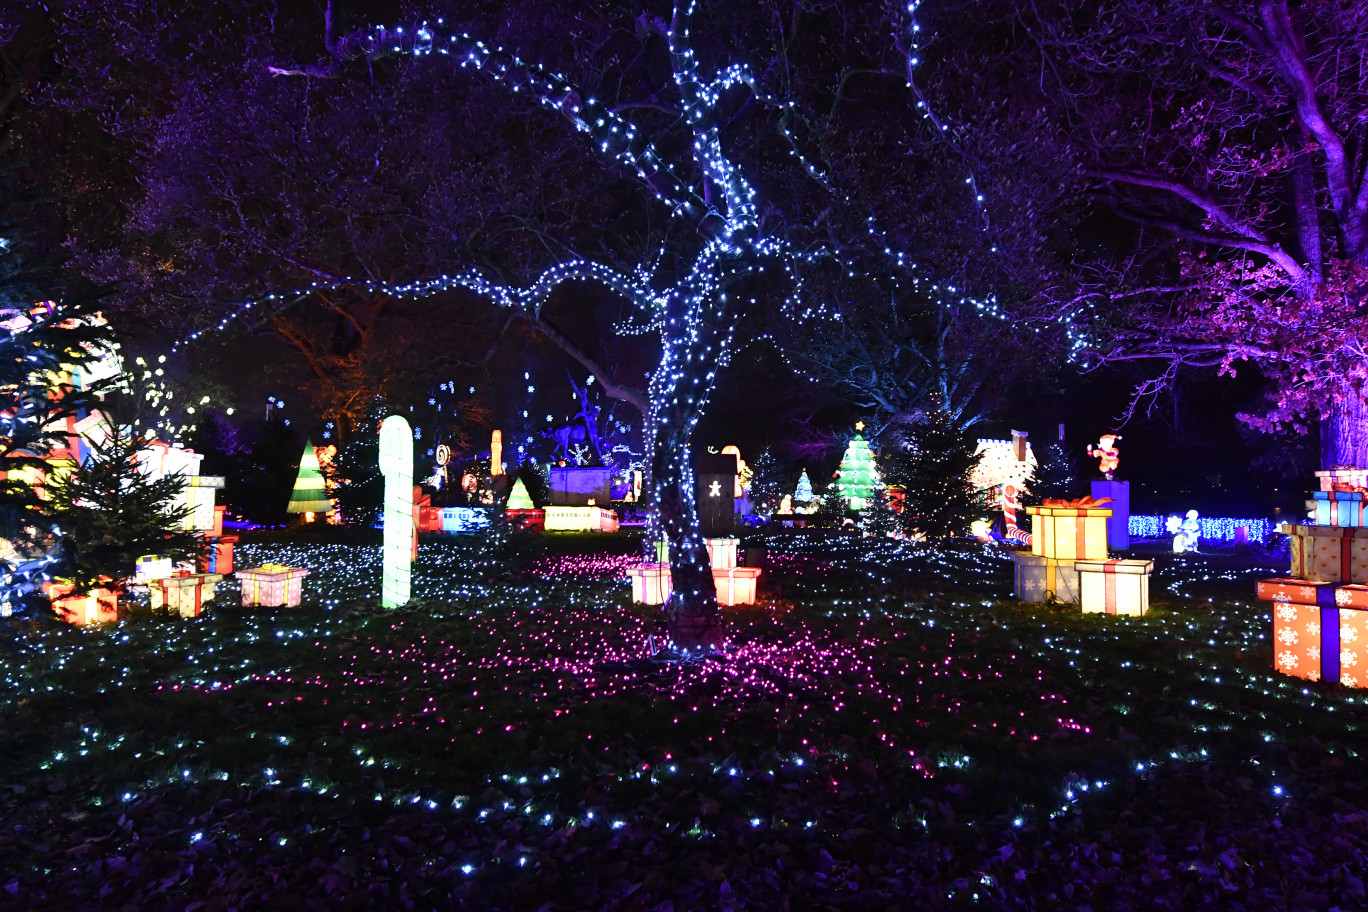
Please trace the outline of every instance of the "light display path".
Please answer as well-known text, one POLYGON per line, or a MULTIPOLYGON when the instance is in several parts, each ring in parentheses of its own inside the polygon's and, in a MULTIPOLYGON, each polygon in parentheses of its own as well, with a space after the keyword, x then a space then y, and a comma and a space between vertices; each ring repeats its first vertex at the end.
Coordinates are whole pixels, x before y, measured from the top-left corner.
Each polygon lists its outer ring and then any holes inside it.
POLYGON ((1155 575, 1153 612, 1125 620, 1009 602, 1010 562, 986 550, 928 551, 862 540, 768 538, 770 591, 754 609, 729 611, 726 654, 684 663, 652 659, 660 635, 650 610, 629 604, 625 555, 599 550, 528 558, 517 571, 494 576, 475 545, 422 542, 405 608, 378 608, 379 547, 240 544, 241 563, 310 567, 301 608, 244 611, 229 580, 212 610, 196 620, 137 619, 106 627, 27 632, 0 655, 0 744, 8 774, 0 798, 0 887, 17 908, 245 907, 358 900, 474 908, 626 908, 765 908, 780 893, 839 909, 1060 903, 1123 907, 1144 897, 1240 897, 1247 907, 1276 908, 1356 889, 1334 871, 1361 871, 1368 838, 1368 795, 1361 776, 1366 695, 1284 677, 1270 671, 1268 629, 1251 582, 1278 565, 1213 570, 1203 556, 1175 556, 1155 575))

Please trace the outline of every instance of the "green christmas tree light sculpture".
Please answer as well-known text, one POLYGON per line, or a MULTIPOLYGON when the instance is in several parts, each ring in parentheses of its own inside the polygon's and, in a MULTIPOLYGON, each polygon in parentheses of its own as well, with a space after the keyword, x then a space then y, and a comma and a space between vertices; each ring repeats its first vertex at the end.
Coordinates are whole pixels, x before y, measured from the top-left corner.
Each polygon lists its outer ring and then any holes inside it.
POLYGON ((864 427, 864 422, 857 422, 855 435, 849 444, 837 471, 836 487, 841 498, 845 500, 851 510, 860 511, 870 502, 875 488, 882 484, 872 452, 860 433, 864 427))
POLYGON ((321 471, 316 451, 310 440, 306 440, 300 462, 300 466, 287 509, 288 513, 304 514, 327 513, 331 508, 331 503, 327 496, 324 477, 321 471))

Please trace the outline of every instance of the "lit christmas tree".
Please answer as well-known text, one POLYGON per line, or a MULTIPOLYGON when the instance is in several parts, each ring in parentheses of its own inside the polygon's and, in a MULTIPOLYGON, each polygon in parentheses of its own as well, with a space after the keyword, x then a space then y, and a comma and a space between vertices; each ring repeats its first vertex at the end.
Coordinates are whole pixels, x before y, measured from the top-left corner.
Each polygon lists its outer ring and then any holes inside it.
POLYGON ((793 498, 795 504, 809 504, 815 497, 811 483, 805 468, 803 469, 793 498))
POLYGON ((331 503, 327 497, 324 477, 321 472, 316 452, 310 440, 306 440, 305 446, 301 458, 299 471, 286 512, 306 514, 306 519, 312 520, 312 513, 327 513, 331 508, 331 503))
POLYGON ((890 480, 905 487, 904 505, 899 517, 905 531, 910 535, 934 539, 966 534, 973 520, 989 517, 990 510, 982 492, 975 488, 969 477, 979 458, 974 437, 967 431, 958 427, 942 407, 929 412, 925 421, 913 428, 904 447, 893 455, 888 467, 890 480))
POLYGON ((528 510, 536 509, 527 488, 520 476, 515 481, 508 498, 506 508, 510 510, 528 510))
POLYGON ((837 471, 835 487, 850 509, 856 511, 863 510, 870 500, 874 489, 882 483, 870 448, 859 432, 864 428, 864 422, 857 422, 855 435, 849 444, 837 471))

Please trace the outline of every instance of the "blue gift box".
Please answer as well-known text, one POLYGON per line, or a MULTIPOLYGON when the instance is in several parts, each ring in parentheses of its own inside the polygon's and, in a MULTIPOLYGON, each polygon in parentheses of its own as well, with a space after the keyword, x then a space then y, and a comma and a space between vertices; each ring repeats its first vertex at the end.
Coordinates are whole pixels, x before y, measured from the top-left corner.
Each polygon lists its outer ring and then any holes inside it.
POLYGON ((1368 524, 1368 519, 1365 515, 1365 494, 1361 492, 1329 491, 1313 492, 1313 500, 1307 504, 1315 510, 1315 521, 1317 525, 1341 527, 1362 527, 1368 524))

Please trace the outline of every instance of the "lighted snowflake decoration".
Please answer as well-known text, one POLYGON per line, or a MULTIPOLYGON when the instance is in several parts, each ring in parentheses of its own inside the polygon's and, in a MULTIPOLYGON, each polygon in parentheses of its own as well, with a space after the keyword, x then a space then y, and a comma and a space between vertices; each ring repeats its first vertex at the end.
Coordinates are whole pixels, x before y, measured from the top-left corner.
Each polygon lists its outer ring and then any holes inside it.
POLYGON ((1278 665, 1285 668, 1294 669, 1297 667, 1299 661, 1297 655, 1291 651, 1285 651, 1278 656, 1278 665))
POLYGON ((1296 620, 1298 611, 1295 606, 1283 602, 1278 604, 1276 611, 1279 619, 1286 622, 1291 622, 1296 620))
POLYGON ((1352 599, 1351 593, 1343 589, 1337 589, 1335 593, 1335 599, 1337 606, 1345 606, 1349 605, 1352 599))
POLYGON ((1343 629, 1341 635, 1342 641, 1348 643, 1356 642, 1358 638, 1358 631, 1354 626, 1350 626, 1343 629))
POLYGON ((1313 646, 1308 649, 1308 655, 1310 659, 1316 662, 1319 662, 1321 658, 1321 649, 1317 646, 1313 646))
POLYGON ((1342 648, 1340 654, 1340 664, 1342 668, 1348 666, 1356 666, 1358 663, 1358 655, 1356 651, 1346 648, 1342 648))
POLYGON ((1359 686, 1359 681, 1356 675, 1341 673, 1340 682, 1346 686, 1351 688, 1359 686))
POLYGON ((1295 630, 1288 628, 1283 628, 1278 633, 1278 640, 1282 643, 1288 645, 1293 645, 1297 643, 1299 639, 1299 634, 1295 630))
POLYGON ((1321 625, 1316 622, 1311 622, 1306 625, 1306 630, 1308 634, 1314 638, 1318 638, 1321 631, 1321 625))

